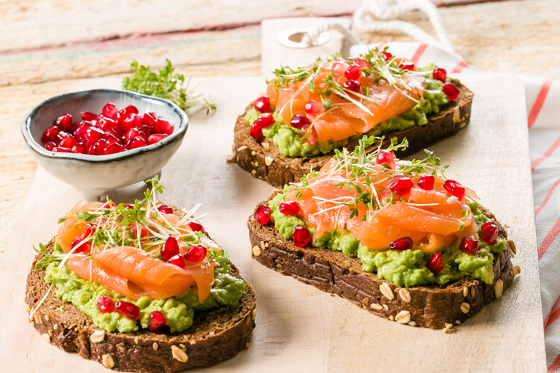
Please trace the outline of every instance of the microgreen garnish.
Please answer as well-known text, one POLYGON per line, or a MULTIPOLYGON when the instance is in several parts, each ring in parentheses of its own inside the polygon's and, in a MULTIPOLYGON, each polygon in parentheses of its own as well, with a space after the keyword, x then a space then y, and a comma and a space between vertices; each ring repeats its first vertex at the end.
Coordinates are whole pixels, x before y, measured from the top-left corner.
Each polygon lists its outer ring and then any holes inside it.
POLYGON ((189 89, 190 79, 186 80, 184 75, 175 73, 170 61, 166 59, 166 66, 160 68, 158 72, 153 72, 149 66, 139 65, 135 59, 131 64, 131 69, 132 75, 124 78, 122 82, 123 89, 148 95, 159 97, 170 100, 179 106, 183 110, 193 112, 200 109, 206 109, 207 114, 216 110, 216 106, 206 97, 195 89, 189 89))

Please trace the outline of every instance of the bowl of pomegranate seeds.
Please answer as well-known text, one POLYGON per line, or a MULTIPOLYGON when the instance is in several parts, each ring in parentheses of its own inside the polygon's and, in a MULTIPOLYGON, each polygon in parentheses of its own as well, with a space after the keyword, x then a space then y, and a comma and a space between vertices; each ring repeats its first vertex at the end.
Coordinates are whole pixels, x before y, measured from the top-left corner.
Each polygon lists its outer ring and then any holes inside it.
POLYGON ((89 201, 98 200, 105 192, 151 178, 160 173, 164 166, 178 149, 181 144, 187 129, 188 117, 178 106, 167 100, 126 91, 107 89, 99 89, 87 91, 63 94, 47 100, 35 107, 25 118, 22 124, 22 133, 28 147, 37 162, 56 178, 78 189, 83 198, 89 201))

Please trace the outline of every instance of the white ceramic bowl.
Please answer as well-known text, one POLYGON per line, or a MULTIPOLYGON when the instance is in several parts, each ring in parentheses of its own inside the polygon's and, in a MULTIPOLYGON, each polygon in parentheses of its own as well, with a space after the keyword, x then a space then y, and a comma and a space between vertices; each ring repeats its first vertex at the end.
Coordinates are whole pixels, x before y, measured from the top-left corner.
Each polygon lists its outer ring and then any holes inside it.
POLYGON ((23 120, 21 130, 27 145, 35 160, 52 175, 58 179, 78 189, 82 197, 88 201, 98 201, 107 191, 149 179, 158 174, 181 145, 188 126, 188 117, 178 106, 167 100, 126 91, 107 89, 97 89, 88 91, 69 93, 53 97, 36 106, 23 120), (157 116, 162 117, 174 126, 174 132, 158 143, 114 154, 101 156, 69 153, 60 153, 46 150, 43 146, 41 136, 57 117, 69 113, 75 118, 81 118, 80 113, 84 111, 100 113, 104 105, 110 101, 120 109, 132 104, 138 108, 140 114, 148 112, 155 112, 157 116))

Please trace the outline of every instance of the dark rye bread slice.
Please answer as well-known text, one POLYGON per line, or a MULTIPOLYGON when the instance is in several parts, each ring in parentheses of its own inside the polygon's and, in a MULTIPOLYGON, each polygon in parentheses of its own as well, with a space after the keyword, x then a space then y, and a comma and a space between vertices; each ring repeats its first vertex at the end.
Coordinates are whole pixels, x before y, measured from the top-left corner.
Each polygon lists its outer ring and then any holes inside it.
MULTIPOLYGON (((171 333, 142 331, 130 333, 105 332, 95 326, 92 320, 71 303, 64 302, 55 297, 53 288, 33 316, 31 323, 42 336, 44 340, 67 352, 77 352, 81 357, 102 363, 107 368, 120 371, 132 371, 145 373, 160 372, 174 372, 197 366, 211 366, 234 356, 249 345, 252 331, 255 326, 256 306, 256 296, 250 285, 245 281, 246 287, 238 307, 221 312, 206 312, 196 313, 193 326, 182 333, 171 333)), ((49 290, 50 285, 44 282, 45 270, 33 268, 42 255, 37 255, 32 265, 27 281, 25 301, 29 310, 33 310, 49 290)), ((236 267, 232 265, 231 275, 241 278, 236 267)), ((54 238, 47 246, 47 251, 52 252, 54 245, 54 238)))
MULTIPOLYGON (((327 292, 336 294, 372 313, 390 320, 413 326, 420 326, 435 329, 449 328, 462 322, 479 311, 483 306, 502 294, 512 283, 514 275, 512 270, 511 257, 516 250, 512 241, 507 241, 507 248, 495 258, 493 270, 494 276, 493 284, 489 285, 479 280, 468 277, 444 286, 423 286, 407 288, 400 288, 394 284, 381 279, 372 273, 364 272, 359 259, 348 257, 342 252, 308 246, 301 248, 295 246, 292 241, 286 241, 274 227, 273 222, 262 226, 251 216, 248 221, 252 251, 252 257, 265 266, 327 292)), ((500 238, 507 239, 507 233, 498 222, 500 238)), ((490 218, 495 217, 481 206, 481 211, 490 218)))
MULTIPOLYGON (((311 171, 320 169, 334 155, 334 151, 326 155, 311 158, 301 157, 292 158, 283 156, 277 147, 268 138, 263 141, 251 137, 249 131, 250 127, 248 122, 244 118, 247 111, 251 109, 255 103, 251 103, 238 118, 234 128, 234 159, 240 167, 248 171, 255 177, 266 181, 273 186, 280 188, 289 183, 299 181, 301 177, 311 171)), ((429 123, 423 126, 415 126, 405 130, 387 134, 383 146, 388 146, 392 138, 396 137, 400 141, 406 137, 410 146, 404 151, 398 153, 401 158, 415 153, 444 138, 454 135, 468 124, 470 119, 471 106, 474 94, 457 79, 452 82, 459 88, 460 93, 457 99, 451 102, 438 114, 429 116, 429 123)), ((358 140, 349 143, 346 148, 353 150, 358 144, 358 140)), ((375 150, 378 145, 368 148, 369 152, 375 150)))

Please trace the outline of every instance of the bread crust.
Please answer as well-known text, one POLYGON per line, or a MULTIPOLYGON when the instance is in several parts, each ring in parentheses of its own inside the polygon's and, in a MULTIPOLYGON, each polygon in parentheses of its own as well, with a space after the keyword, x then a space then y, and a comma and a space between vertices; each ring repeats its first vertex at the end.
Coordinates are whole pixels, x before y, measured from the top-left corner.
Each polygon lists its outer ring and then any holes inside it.
MULTIPOLYGON (((326 155, 315 157, 287 157, 280 154, 278 147, 268 139, 262 141, 251 137, 249 133, 250 125, 245 119, 245 114, 252 108, 254 103, 250 103, 244 113, 238 117, 234 129, 234 144, 233 148, 234 156, 233 160, 242 168, 248 171, 255 177, 266 181, 273 186, 280 188, 289 183, 299 181, 302 176, 313 170, 319 170, 334 155, 334 151, 326 155)), ((410 146, 404 151, 397 153, 400 158, 413 154, 442 139, 453 135, 470 123, 471 106, 474 94, 458 80, 452 80, 459 89, 460 93, 457 99, 451 102, 439 113, 428 117, 429 123, 423 126, 414 126, 406 130, 391 133, 386 136, 383 146, 388 146, 392 138, 396 137, 400 141, 407 137, 410 146)), ((346 148, 353 149, 358 145, 358 140, 348 143, 346 148)), ((378 145, 370 147, 367 151, 373 151, 378 145)))
MULTIPOLYGON (((67 352, 77 352, 81 357, 99 362, 108 368, 119 371, 132 371, 144 373, 161 372, 174 372, 197 366, 212 366, 223 360, 233 357, 240 351, 248 347, 255 324, 256 306, 256 296, 250 285, 245 281, 246 286, 238 307, 218 313, 205 312, 195 313, 193 326, 184 332, 178 333, 149 332, 144 330, 132 333, 105 332, 102 340, 96 343, 92 341, 92 333, 103 331, 94 325, 92 319, 81 312, 73 304, 65 302, 56 298, 53 287, 33 316, 30 322, 46 341, 67 352), (178 348, 185 352, 189 360, 183 361, 183 354, 172 351, 178 348)), ((35 269, 35 265, 42 255, 36 256, 27 279, 25 302, 29 311, 34 309, 48 291, 49 285, 44 282, 45 270, 35 269)), ((231 275, 242 279, 236 267, 232 265, 231 275)), ((47 246, 47 251, 52 252, 54 245, 54 237, 47 246)))
MULTIPOLYGON (((342 252, 308 246, 301 248, 295 246, 292 241, 286 241, 274 227, 272 222, 267 225, 261 225, 251 216, 248 221, 252 251, 252 257, 260 263, 282 274, 314 286, 323 291, 336 294, 349 300, 356 305, 378 316, 412 326, 420 326, 434 329, 451 328, 447 325, 458 325, 475 314, 486 304, 496 298, 495 291, 496 283, 501 280, 503 292, 511 285, 513 278, 511 258, 513 254, 511 241, 507 241, 507 248, 495 257, 493 270, 494 278, 491 285, 475 279, 468 277, 443 286, 422 286, 407 288, 401 288, 390 282, 379 278, 376 274, 364 272, 359 258, 350 258, 342 252), (409 311, 411 318, 406 318, 409 311)), ((499 237, 507 240, 507 233, 498 222, 499 237)), ((480 211, 490 218, 495 218, 489 211, 480 206, 480 211)))

